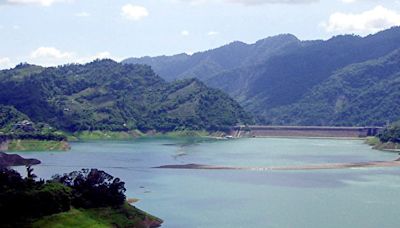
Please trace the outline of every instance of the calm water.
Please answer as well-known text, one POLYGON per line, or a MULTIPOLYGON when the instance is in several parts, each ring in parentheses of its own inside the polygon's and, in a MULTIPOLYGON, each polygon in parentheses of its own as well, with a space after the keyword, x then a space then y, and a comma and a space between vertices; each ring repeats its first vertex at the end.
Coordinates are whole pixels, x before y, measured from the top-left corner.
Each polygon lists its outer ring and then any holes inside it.
POLYGON ((361 141, 309 139, 241 139, 237 140, 161 139, 142 139, 130 142, 95 142, 73 143, 71 152, 32 152, 20 154, 26 157, 34 157, 40 159, 43 163, 35 168, 35 172, 41 177, 47 178, 56 173, 68 172, 82 168, 100 168, 126 181, 127 196, 140 199, 136 206, 165 220, 163 227, 170 228, 185 228, 198 227, 202 228, 259 227, 299 228, 344 227, 355 228, 400 227, 400 168, 375 168, 315 171, 273 171, 181 170, 152 169, 151 167, 170 164, 182 164, 193 163, 213 165, 248 166, 273 166, 385 160, 395 160, 398 154, 375 151, 371 149, 361 141))

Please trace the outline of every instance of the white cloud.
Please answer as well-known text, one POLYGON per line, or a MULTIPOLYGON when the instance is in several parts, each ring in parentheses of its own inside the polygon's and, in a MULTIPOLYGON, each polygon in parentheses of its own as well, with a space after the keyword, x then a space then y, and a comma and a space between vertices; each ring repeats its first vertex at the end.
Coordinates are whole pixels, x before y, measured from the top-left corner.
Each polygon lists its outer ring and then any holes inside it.
POLYGON ((219 32, 214 31, 210 31, 206 34, 209 36, 214 36, 219 34, 219 32))
POLYGON ((111 53, 107 51, 100 52, 93 55, 79 55, 74 52, 70 52, 62 51, 54 47, 41 47, 31 52, 28 62, 33 62, 31 63, 47 66, 53 66, 65 64, 70 63, 85 63, 90 62, 96 59, 100 59, 111 58, 120 62, 121 58, 112 57, 111 53))
POLYGON ((186 30, 182 30, 184 31, 181 31, 181 35, 184 36, 189 36, 190 34, 190 32, 186 30))
POLYGON ((50 6, 55 3, 60 2, 64 2, 68 0, 1 0, 0 3, 1 4, 7 4, 24 5, 35 5, 46 6, 50 6))
POLYGON ((91 14, 87 12, 83 11, 81 12, 80 12, 76 14, 75 15, 75 16, 80 17, 87 17, 91 16, 91 14))
POLYGON ((30 56, 31 56, 32 59, 46 58, 61 59, 69 59, 73 57, 74 55, 73 53, 67 52, 63 52, 53 47, 39 47, 39 48, 33 51, 30 56))
POLYGON ((138 21, 145 17, 149 16, 149 12, 148 11, 145 7, 137 5, 127 4, 121 7, 121 15, 126 18, 130 20, 138 21))
POLYGON ((112 56, 112 54, 111 53, 107 51, 102 51, 104 52, 100 52, 93 55, 85 56, 73 56, 73 59, 68 62, 79 63, 85 63, 90 62, 97 59, 112 59, 117 61, 121 61, 123 59, 116 57, 112 56))
POLYGON ((400 14, 395 11, 387 9, 382 6, 376 6, 374 9, 359 13, 360 14, 343 13, 339 12, 332 14, 327 22, 322 22, 320 25, 325 28, 326 31, 332 33, 353 33, 357 34, 364 35, 376 32, 393 26, 400 25, 400 14))
POLYGON ((11 66, 11 60, 7 57, 0 57, 0 69, 4 69, 12 67, 11 66))

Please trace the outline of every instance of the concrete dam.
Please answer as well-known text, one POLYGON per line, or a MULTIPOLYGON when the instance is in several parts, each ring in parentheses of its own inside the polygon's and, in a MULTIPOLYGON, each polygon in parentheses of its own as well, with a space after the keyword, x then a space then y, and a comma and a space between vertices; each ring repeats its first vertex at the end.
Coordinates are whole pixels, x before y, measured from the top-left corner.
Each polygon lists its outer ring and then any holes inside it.
POLYGON ((344 137, 348 138, 349 137, 356 138, 363 137, 374 136, 383 128, 379 127, 337 127, 315 126, 235 126, 231 131, 231 135, 234 137, 339 137, 337 138, 344 137))

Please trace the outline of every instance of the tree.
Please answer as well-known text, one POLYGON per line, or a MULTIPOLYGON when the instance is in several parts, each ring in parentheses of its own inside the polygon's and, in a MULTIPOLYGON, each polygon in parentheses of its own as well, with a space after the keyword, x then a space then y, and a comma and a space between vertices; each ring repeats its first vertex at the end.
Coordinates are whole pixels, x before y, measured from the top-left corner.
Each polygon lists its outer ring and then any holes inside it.
POLYGON ((389 126, 384 129, 377 135, 381 142, 387 142, 400 143, 400 121, 398 121, 389 126))
POLYGON ((39 181, 35 181, 36 174, 35 176, 31 167, 27 167, 28 177, 23 179, 19 173, 11 169, 0 169, 0 213, 2 218, 0 221, 0 227, 25 227, 24 224, 30 220, 44 216, 67 211, 70 209, 71 201, 71 190, 70 188, 59 183, 39 181))
POLYGON ((126 190, 124 184, 119 178, 115 178, 106 172, 96 169, 83 169, 80 171, 75 171, 68 174, 54 176, 53 180, 63 184, 71 188, 72 190, 72 205, 76 207, 89 208, 112 206, 119 206, 123 204, 126 198, 124 194, 126 190))

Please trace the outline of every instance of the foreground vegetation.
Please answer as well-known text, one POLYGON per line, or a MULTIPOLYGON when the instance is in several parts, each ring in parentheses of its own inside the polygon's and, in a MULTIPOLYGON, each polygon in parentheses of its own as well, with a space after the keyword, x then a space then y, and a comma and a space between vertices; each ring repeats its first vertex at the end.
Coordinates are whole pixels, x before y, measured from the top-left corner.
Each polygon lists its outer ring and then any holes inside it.
POLYGON ((156 227, 160 224, 161 220, 142 211, 127 203, 119 207, 109 207, 86 209, 77 209, 73 208, 69 211, 44 217, 32 224, 33 228, 42 228, 65 227, 83 228, 90 227, 106 228, 115 227, 135 227, 139 228, 156 227))
POLYGON ((160 225, 162 221, 139 210, 125 202, 125 191, 124 182, 102 171, 95 169, 85 169, 67 174, 54 176, 51 180, 45 182, 44 180, 36 181, 36 176, 32 173, 32 169, 28 166, 27 171, 27 177, 23 178, 14 170, 3 168, 0 171, 0 212, 2 215, 0 222, 0 227, 25 227, 29 226, 40 227, 86 227, 90 226, 111 227, 115 226, 120 227, 156 227, 160 225))

